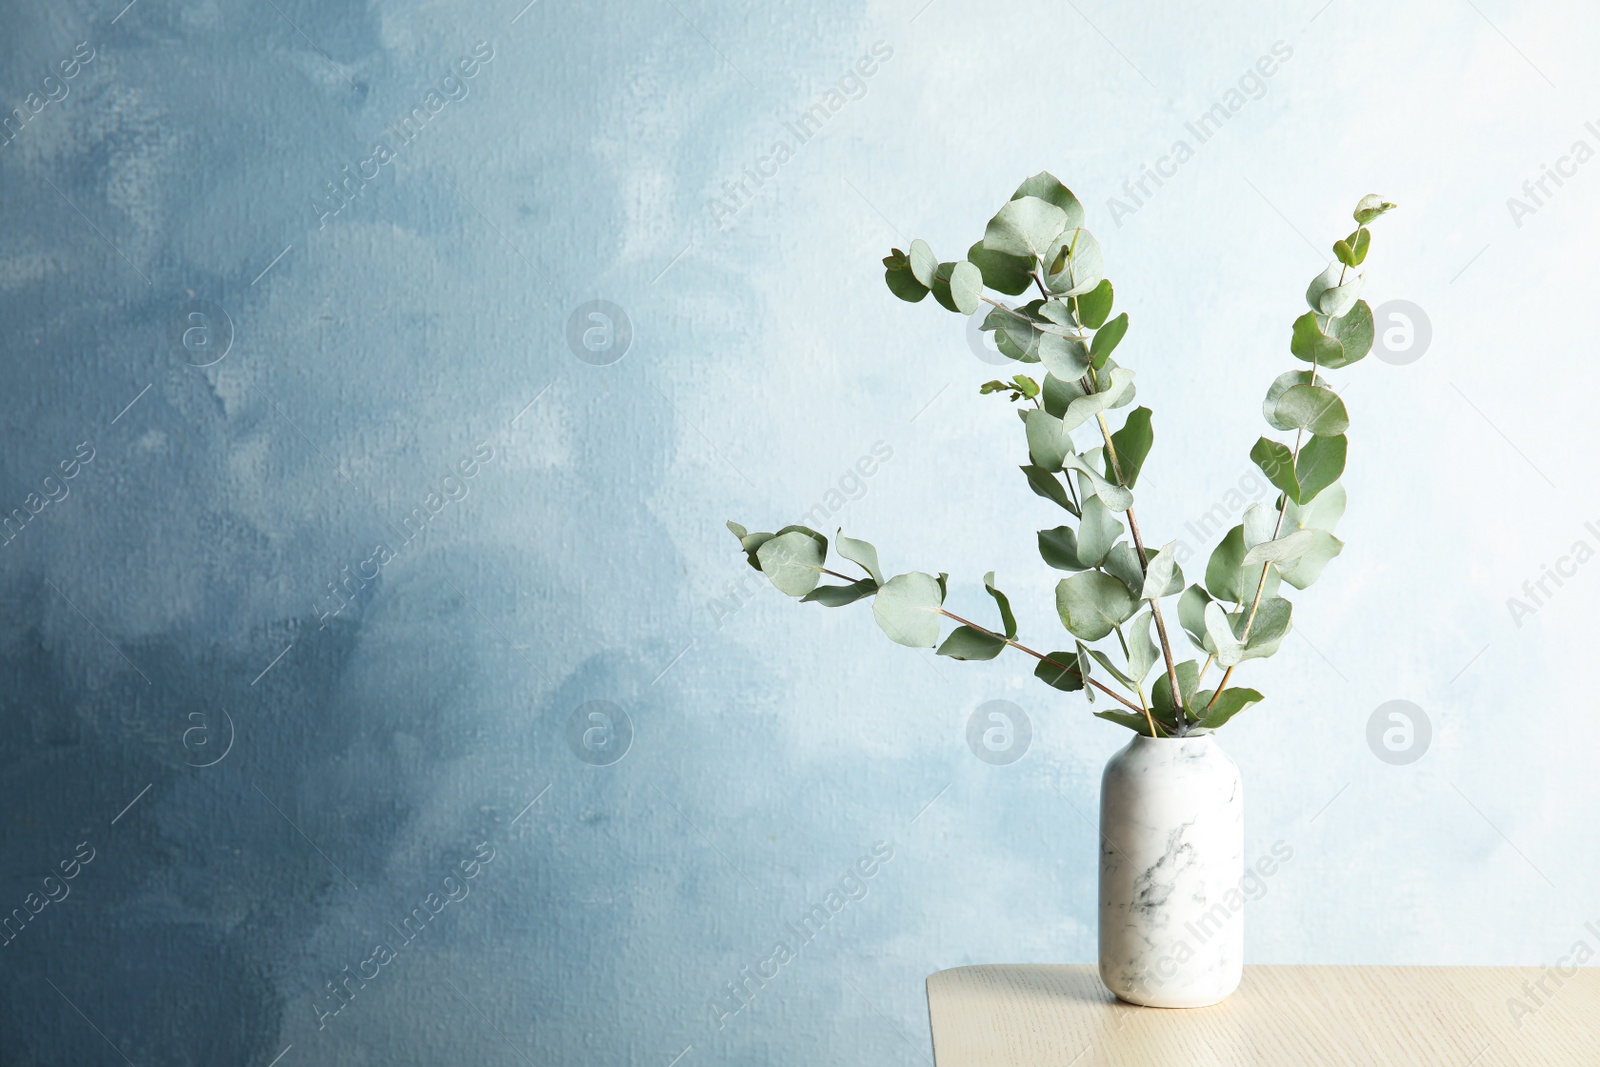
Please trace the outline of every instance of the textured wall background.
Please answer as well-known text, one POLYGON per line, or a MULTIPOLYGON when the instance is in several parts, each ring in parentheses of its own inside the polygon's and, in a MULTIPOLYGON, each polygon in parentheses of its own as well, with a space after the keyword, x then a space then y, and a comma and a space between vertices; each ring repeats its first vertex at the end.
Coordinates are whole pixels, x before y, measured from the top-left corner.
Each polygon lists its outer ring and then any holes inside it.
POLYGON ((890 570, 950 570, 955 610, 984 611, 980 574, 998 569, 1029 634, 1053 634, 1052 576, 1034 556, 1033 531, 1056 520, 1014 473, 1022 438, 952 316, 889 297, 877 258, 915 235, 954 255, 1025 175, 1052 168, 1084 198, 1134 328, 1122 349, 1157 420, 1140 515, 1156 544, 1233 498, 1304 289, 1363 192, 1403 204, 1376 228, 1370 301, 1412 300, 1431 321, 1431 345, 1405 366, 1372 359, 1346 373, 1353 427, 1345 553, 1297 606, 1298 637, 1249 676, 1270 697, 1225 736, 1248 782, 1249 853, 1294 850, 1247 916, 1255 961, 1550 963, 1596 937, 1591 655, 1596 367, 1585 323, 1596 269, 1596 13, 1575 4, 1537 14, 1501 0, 1437 4, 979 5, 953 0, 763 6, 663 3, 72 2, 9 6, 0 38, 0 104, 15 115, 0 149, 0 318, 7 368, 0 509, 25 509, 0 552, 3 644, 0 911, 32 914, 0 949, 0 1059, 7 1063, 779 1063, 927 1061, 923 976, 962 962, 1091 960, 1098 768, 1126 735, 1034 682, 1021 659, 962 665, 889 645, 863 611, 803 608, 751 583, 722 520, 771 529, 813 508, 878 545, 890 570), (978 761, 964 742, 969 715, 991 699, 1014 700, 1032 720, 1032 749, 1010 767, 978 761), (1368 717, 1388 699, 1415 701, 1433 728, 1423 759, 1392 767, 1368 749, 1368 717), (631 751, 608 767, 580 761, 566 736, 575 708, 608 700, 632 722, 631 751), (616 363, 577 359, 568 321, 592 299, 624 308, 633 337, 616 363), (764 987, 746 976, 831 889, 841 909, 764 987), (1279 43, 1291 53, 1203 144, 1186 130, 1279 43), (1148 198, 1122 191, 1183 139, 1194 153, 1148 198), (836 106, 803 144, 787 126, 818 101, 836 106), (339 1012, 329 983, 375 972, 339 1012), (391 129, 417 106, 428 118, 408 144, 391 129))

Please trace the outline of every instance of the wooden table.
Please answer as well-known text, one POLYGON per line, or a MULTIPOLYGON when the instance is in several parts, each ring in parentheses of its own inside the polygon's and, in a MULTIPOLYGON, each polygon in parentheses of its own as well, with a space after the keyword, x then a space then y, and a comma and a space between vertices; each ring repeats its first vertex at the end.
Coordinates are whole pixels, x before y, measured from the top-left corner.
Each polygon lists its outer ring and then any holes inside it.
POLYGON ((1093 965, 983 965, 940 971, 926 980, 936 1067, 1077 1067, 1159 1065, 1268 1065, 1286 1067, 1403 1065, 1465 1067, 1600 1065, 1600 968, 1552 968, 1247 966, 1240 989, 1224 1003, 1201 1009, 1144 1008, 1118 1001, 1102 986, 1093 965))

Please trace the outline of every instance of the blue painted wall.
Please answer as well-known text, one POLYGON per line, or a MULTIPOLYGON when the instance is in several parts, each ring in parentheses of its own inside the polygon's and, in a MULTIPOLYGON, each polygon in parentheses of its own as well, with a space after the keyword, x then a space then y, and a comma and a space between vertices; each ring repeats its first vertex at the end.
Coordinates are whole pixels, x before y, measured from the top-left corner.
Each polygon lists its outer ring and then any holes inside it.
POLYGON ((996 12, 956 0, 753 8, 705 3, 73 3, 12 7, 0 43, 0 326, 4 340, 0 650, 0 913, 18 914, 0 951, 0 1059, 9 1064, 720 1063, 926 1062, 925 974, 963 962, 1091 960, 1097 772, 1124 735, 1032 681, 1025 661, 964 665, 890 646, 864 612, 799 607, 751 580, 721 522, 768 528, 803 517, 875 540, 890 570, 950 570, 956 610, 985 611, 980 575, 996 568, 1031 636, 1052 643, 1051 574, 1034 558, 1032 531, 1055 520, 1014 473, 1022 441, 955 318, 884 293, 877 258, 916 235, 954 256, 1023 176, 1048 166, 1085 198, 1134 328, 1124 348, 1158 428, 1140 499, 1150 538, 1209 547, 1192 529, 1263 494, 1245 458, 1302 293, 1359 194, 1379 190, 1404 205, 1376 231, 1371 301, 1411 300, 1432 324, 1421 359, 1353 368, 1348 549, 1297 607, 1298 637, 1249 676, 1270 698, 1227 733, 1249 787, 1249 850, 1294 852, 1249 907, 1249 951, 1256 961, 1552 963, 1588 937, 1600 867, 1592 839, 1588 680, 1598 530, 1588 328, 1597 226, 1591 11, 1251 3, 1228 12, 1039 4, 996 12), (1031 749, 1008 767, 976 760, 964 740, 974 708, 1012 700, 1032 722, 1031 749), (1416 703, 1432 728, 1424 757, 1395 767, 1368 748, 1368 718, 1396 698, 1416 703), (1189 126, 1220 103, 1227 117, 1202 139, 1189 126))

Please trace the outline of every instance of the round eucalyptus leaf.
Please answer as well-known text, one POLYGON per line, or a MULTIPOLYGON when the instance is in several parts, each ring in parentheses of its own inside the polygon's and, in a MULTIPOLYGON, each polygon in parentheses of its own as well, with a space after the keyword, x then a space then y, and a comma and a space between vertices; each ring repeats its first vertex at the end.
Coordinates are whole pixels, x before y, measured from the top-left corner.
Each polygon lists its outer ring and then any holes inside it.
POLYGON ((1287 423, 1282 429, 1304 429, 1314 434, 1334 435, 1343 433, 1349 427, 1349 418, 1343 400, 1330 389, 1320 385, 1296 384, 1284 391, 1277 401, 1272 422, 1276 425, 1287 423))
POLYGON ((1061 421, 1042 409, 1035 409, 1024 412, 1029 453, 1034 465, 1051 472, 1060 471, 1067 455, 1073 451, 1072 441, 1061 421))
POLYGON ((939 264, 930 246, 923 239, 914 239, 911 244, 907 256, 911 272, 921 284, 929 288, 933 287, 935 272, 939 264))
POLYGON ((983 241, 984 247, 992 251, 1035 259, 1044 254, 1067 226, 1067 215, 1062 209, 1041 198, 1026 195, 1007 203, 987 225, 983 241))
POLYGON ((1293 528, 1323 530, 1331 533, 1346 509, 1347 499, 1345 489, 1336 481, 1328 486, 1309 503, 1302 505, 1291 500, 1286 501, 1285 522, 1293 528))
POLYGON ((1279 375, 1270 386, 1262 405, 1263 416, 1273 428, 1285 431, 1296 428, 1292 423, 1280 422, 1277 417, 1276 408, 1278 399, 1290 388, 1296 385, 1327 385, 1326 381, 1318 374, 1313 382, 1313 373, 1310 369, 1303 371, 1290 371, 1279 375))
POLYGON ((908 267, 888 267, 885 271, 886 285, 895 296, 907 302, 918 302, 925 298, 930 290, 918 280, 908 267))
MULTIPOLYGON (((1291 627, 1292 603, 1280 597, 1263 597, 1255 612, 1248 637, 1243 643, 1242 660, 1269 657, 1277 651, 1291 627)), ((1230 618, 1237 632, 1242 633, 1242 625, 1249 612, 1245 610, 1230 618)))
POLYGON ((1344 361, 1342 346, 1338 340, 1325 334, 1322 328, 1321 319, 1316 312, 1307 312, 1294 321, 1292 328, 1290 348, 1292 354, 1305 362, 1313 362, 1322 367, 1335 367, 1343 365, 1344 361))
POLYGON ((1373 345, 1375 329, 1372 311, 1365 301, 1357 300, 1347 313, 1338 318, 1327 320, 1324 326, 1329 335, 1339 342, 1341 351, 1336 359, 1322 363, 1331 369, 1338 369, 1358 361, 1368 354, 1373 345))
POLYGON ((1104 324, 1110 314, 1114 298, 1114 290, 1110 279, 1102 279, 1094 289, 1077 297, 1076 303, 1079 317, 1085 327, 1097 330, 1104 324))
POLYGON ((1398 205, 1386 201, 1380 196, 1376 194, 1368 194, 1359 201, 1353 213, 1353 217, 1358 224, 1363 226, 1390 210, 1394 209, 1398 205))
POLYGON ((1104 278, 1103 254, 1097 239, 1086 229, 1078 227, 1060 235, 1045 254, 1046 288, 1062 296, 1073 296, 1088 293, 1095 289, 1104 278))
POLYGON ((922 572, 909 572, 892 578, 880 588, 873 605, 874 618, 891 640, 908 647, 931 648, 938 645, 943 591, 937 579, 922 572))
POLYGON ((1015 296, 1026 292, 1033 282, 1034 261, 1029 257, 1014 256, 988 249, 979 240, 968 249, 967 259, 979 268, 985 285, 1005 294, 1015 296))
POLYGON ((1078 200, 1054 175, 1042 171, 1022 182, 1012 196, 1013 200, 1026 196, 1036 197, 1048 201, 1064 211, 1069 228, 1083 225, 1084 211, 1078 200))
POLYGON ((797 597, 804 596, 816 587, 821 576, 820 568, 825 560, 825 548, 809 533, 797 530, 781 534, 766 541, 755 551, 762 570, 776 588, 788 595, 797 597))
POLYGON ((970 262, 963 260, 955 264, 950 275, 949 286, 952 301, 960 313, 969 315, 976 311, 980 303, 983 289, 983 277, 979 268, 970 262))
POLYGON ((1089 565, 1082 563, 1079 557, 1077 533, 1071 527, 1061 526, 1051 529, 1038 531, 1037 536, 1039 553, 1045 563, 1055 569, 1074 572, 1089 569, 1089 565))
POLYGON ((1320 294, 1317 310, 1323 315, 1335 318, 1345 315, 1353 306, 1364 287, 1367 275, 1363 272, 1352 278, 1347 277, 1344 282, 1324 291, 1320 294))
POLYGON ((1206 605, 1214 601, 1200 584, 1195 584, 1188 587, 1179 599, 1178 606, 1178 617, 1181 626, 1196 648, 1208 654, 1214 654, 1215 649, 1205 634, 1204 615, 1206 605))
POLYGON ((1229 616, 1218 602, 1213 601, 1205 605, 1203 617, 1207 636, 1216 650, 1215 655, 1219 665, 1225 668, 1234 666, 1244 658, 1244 650, 1230 624, 1229 616))
POLYGON ((1086 571, 1061 580, 1057 585, 1056 598, 1058 614, 1067 630, 1083 641, 1094 641, 1106 637, 1118 625, 1131 617, 1138 603, 1121 581, 1111 575, 1098 571, 1086 571))
POLYGON ((1050 373, 1059 379, 1068 380, 1081 377, 1090 366, 1090 351, 1079 339, 1060 336, 1054 333, 1046 332, 1039 335, 1038 354, 1040 361, 1050 373))

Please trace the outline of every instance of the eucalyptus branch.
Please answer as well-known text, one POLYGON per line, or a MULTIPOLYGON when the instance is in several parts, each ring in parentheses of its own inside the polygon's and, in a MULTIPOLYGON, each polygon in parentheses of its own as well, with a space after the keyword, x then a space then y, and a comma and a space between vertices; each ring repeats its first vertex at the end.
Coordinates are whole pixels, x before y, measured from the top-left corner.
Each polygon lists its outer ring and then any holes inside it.
POLYGON ((1091 677, 1084 676, 1079 668, 1060 663, 1050 657, 1005 636, 941 608, 938 613, 961 624, 1005 642, 1006 644, 1035 658, 1081 678, 1086 684, 1090 685, 1117 700, 1134 712, 1148 714, 1148 711, 1134 704, 1113 690, 1091 677))
MULTIPOLYGON (((1172 651, 1158 597, 1149 600, 1174 700, 1181 708, 1183 699, 1174 656, 1172 651)), ((1148 565, 1141 536, 1131 502, 1126 512, 1130 535, 1134 545, 1136 557, 1143 575, 1148 575, 1148 565)), ((1101 430, 1108 456, 1119 485, 1124 484, 1124 479, 1109 427, 1102 413, 1097 413, 1096 417, 1101 430)), ((1180 735, 1187 730, 1186 716, 1180 714, 1178 723, 1180 735)))
POLYGON ((1290 627, 1292 607, 1286 594, 1264 595, 1271 567, 1293 588, 1305 589, 1343 546, 1331 531, 1343 508, 1348 415, 1342 399, 1317 373, 1345 368, 1368 354, 1376 336, 1371 308, 1358 298, 1366 276, 1350 276, 1365 260, 1371 242, 1367 224, 1395 206, 1372 194, 1361 199, 1353 214, 1357 229, 1332 245, 1338 263, 1323 270, 1305 291, 1310 310, 1293 320, 1290 352, 1309 367, 1278 374, 1262 402, 1266 420, 1275 431, 1295 430, 1294 444, 1261 436, 1249 454, 1281 494, 1270 537, 1261 540, 1270 511, 1256 504, 1212 552, 1203 581, 1184 588, 1175 614, 1192 645, 1209 655, 1197 672, 1193 660, 1177 662, 1159 594, 1150 584, 1175 562, 1157 552, 1154 567, 1129 493, 1155 440, 1149 408, 1135 407, 1114 435, 1105 410, 1131 400, 1130 372, 1110 358, 1129 328, 1127 311, 1112 317, 1115 294, 1098 241, 1085 229, 1083 204, 1052 175, 1042 172, 1023 182, 962 260, 941 262, 922 239, 883 258, 886 285, 896 297, 914 304, 930 296, 948 311, 971 317, 986 304, 1005 312, 983 319, 1003 355, 1043 367, 1044 376, 983 382, 978 392, 1009 394, 1026 426, 1030 460, 1022 469, 1033 492, 1066 510, 1079 525, 1039 531, 1039 549, 1047 564, 1072 573, 1056 582, 1056 611, 1079 647, 1115 636, 1129 667, 1125 673, 1095 651, 1139 703, 1089 675, 1089 662, 1066 654, 1067 664, 1020 643, 1010 602, 988 573, 983 583, 1002 615, 1001 631, 973 623, 944 608, 948 576, 911 572, 885 577, 873 545, 839 534, 835 540, 801 525, 761 534, 729 522, 747 560, 787 595, 835 608, 871 597, 874 621, 893 642, 960 660, 988 660, 1010 645, 1062 673, 1034 671, 1047 685, 1103 692, 1129 711, 1099 713, 1142 734, 1182 736, 1197 722, 1212 730, 1263 696, 1252 689, 1229 687, 1241 660, 1272 655, 1290 627), (1104 441, 1105 476, 1089 466, 1070 438, 1088 407, 1104 441), (1220 660, 1227 668, 1198 716, 1185 699, 1220 660), (826 565, 830 547, 866 572, 856 579, 826 565), (1014 307, 986 290, 1015 297, 1037 291, 1042 298, 1014 307), (1166 678, 1144 689, 1159 653, 1166 678), (1297 507, 1297 528, 1284 533, 1290 503, 1297 507), (1121 523, 1111 513, 1111 504, 1128 503, 1121 523), (1337 499, 1310 507, 1329 488, 1337 499), (824 574, 845 584, 818 585, 824 574), (961 625, 944 635, 944 618, 961 625))

